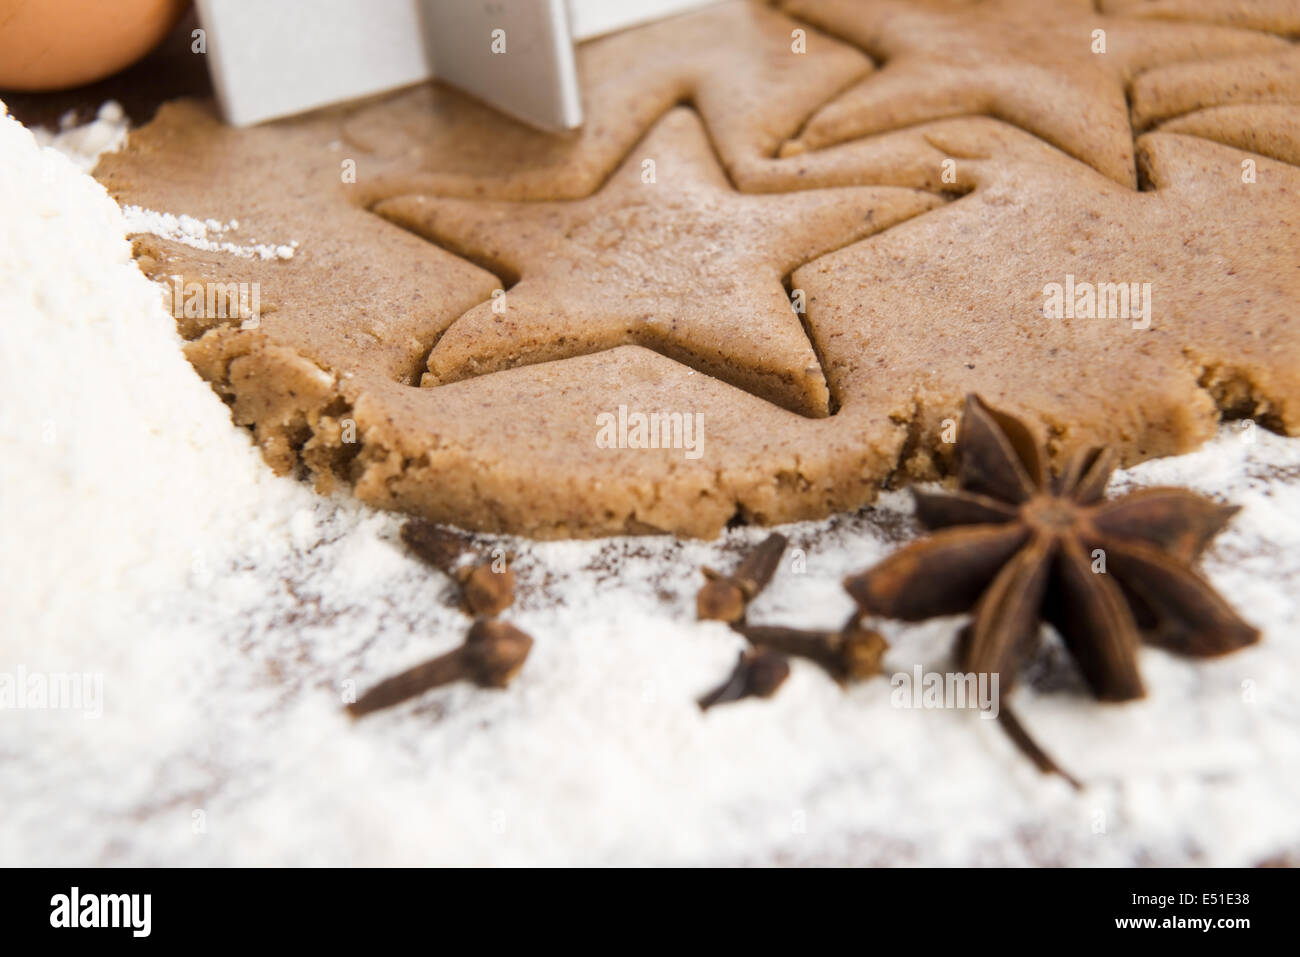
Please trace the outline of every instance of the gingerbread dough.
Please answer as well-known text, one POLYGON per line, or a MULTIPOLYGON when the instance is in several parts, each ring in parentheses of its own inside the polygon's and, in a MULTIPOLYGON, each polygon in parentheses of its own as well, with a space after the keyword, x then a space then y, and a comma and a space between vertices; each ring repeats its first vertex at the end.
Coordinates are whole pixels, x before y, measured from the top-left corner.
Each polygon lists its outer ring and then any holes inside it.
POLYGON ((1125 84, 1139 71, 1169 63, 1287 49, 1286 41, 1259 33, 1216 26, 1123 18, 1097 14, 1091 0, 993 0, 972 6, 944 0, 786 0, 783 7, 831 32, 861 44, 885 67, 815 113, 786 151, 815 149, 874 133, 948 116, 986 114, 1004 119, 1035 134, 1123 184, 1136 185, 1132 137, 1125 98, 1125 84))
MULTIPOLYGON (((1132 73, 1216 51, 1215 59, 1274 55, 1282 38, 1203 24, 1154 22, 1150 50, 1119 25, 1110 34, 1122 56, 1100 72, 1064 61, 1058 83, 1038 84, 1039 110, 961 119, 913 108, 906 128, 808 150, 809 117, 840 115, 839 135, 880 125, 852 107, 876 83, 898 90, 897 70, 799 20, 740 0, 587 43, 578 51, 588 123, 571 138, 540 135, 437 85, 248 130, 224 127, 205 102, 173 102, 96 171, 120 203, 239 224, 237 242, 298 241, 292 259, 251 259, 142 234, 133 238, 140 266, 162 282, 258 282, 263 313, 255 327, 232 317, 181 318, 187 353, 281 472, 305 467, 324 491, 343 480, 363 501, 469 527, 545 537, 657 531, 710 537, 732 519, 776 523, 858 506, 898 475, 935 478, 949 466, 945 429, 968 390, 1027 418, 1059 456, 1084 443, 1112 443, 1126 461, 1187 450, 1208 437, 1223 411, 1300 431, 1297 228, 1300 217, 1300 169, 1212 136, 1152 132, 1138 138, 1110 107, 1132 73), (1045 288, 1076 282, 1150 286, 1127 319, 1097 313, 1045 316, 1045 288), (638 448, 629 417, 654 413, 701 422, 698 447, 638 448), (1055 122, 1096 108, 1101 127, 1055 122), (614 447, 600 437, 611 420, 621 423, 614 447), (1255 163, 1256 179, 1243 182, 1243 158, 1255 163)), ((954 19, 943 28, 986 60, 988 75, 1024 82, 1023 64, 974 20, 954 19)), ((1158 92, 1148 115, 1158 124, 1197 115, 1205 97, 1158 92)), ((829 15, 816 20, 853 40, 853 26, 829 15)), ((845 5, 867 19, 880 4, 845 5)), ((924 89, 898 92, 924 105, 924 89)))

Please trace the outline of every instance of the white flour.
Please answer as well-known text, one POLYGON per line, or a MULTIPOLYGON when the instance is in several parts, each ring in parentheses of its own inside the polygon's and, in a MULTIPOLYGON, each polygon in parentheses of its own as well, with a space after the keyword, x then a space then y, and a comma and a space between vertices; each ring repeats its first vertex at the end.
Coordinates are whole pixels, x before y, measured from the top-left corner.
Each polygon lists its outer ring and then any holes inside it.
POLYGON ((61 117, 58 131, 50 131, 39 127, 31 130, 38 144, 43 147, 51 146, 68 156, 71 161, 86 172, 90 172, 101 153, 117 151, 125 142, 129 128, 129 123, 120 104, 111 100, 104 103, 97 112, 96 120, 77 126, 75 111, 69 111, 61 117))
POLYGON ((225 238, 228 233, 237 231, 239 227, 237 219, 224 223, 212 219, 202 220, 183 214, 160 213, 137 206, 129 205, 121 208, 128 233, 146 233, 178 242, 196 249, 226 252, 243 258, 278 259, 291 260, 299 244, 296 240, 289 243, 259 243, 255 241, 242 245, 230 241, 225 238))
MULTIPOLYGON (((355 724, 342 717, 339 688, 350 679, 360 687, 460 642, 467 622, 451 607, 448 581, 409 558, 396 539, 398 519, 272 476, 223 406, 186 363, 159 292, 131 264, 122 214, 94 181, 5 116, 0 129, 0 305, 5 339, 0 368, 3 503, 0 593, 4 608, 0 673, 94 672, 103 676, 103 717, 58 710, 0 710, 0 864, 819 862, 1248 864, 1300 849, 1300 750, 1296 621, 1300 618, 1300 442, 1227 428, 1202 452, 1140 466, 1121 477, 1125 483, 1186 483, 1246 506, 1205 566, 1227 597, 1267 634, 1261 646, 1211 663, 1143 652, 1149 699, 1123 708, 1092 703, 1056 652, 1014 698, 1024 721, 1065 765, 1091 784, 1082 795, 1032 769, 993 725, 968 712, 895 710, 881 679, 842 692, 814 667, 800 662, 776 698, 699 713, 693 698, 725 677, 742 642, 723 626, 692 621, 699 563, 730 564, 725 545, 761 539, 762 530, 739 530, 717 544, 651 540, 517 544, 521 599, 506 616, 538 640, 521 676, 505 693, 457 686, 355 724)), ((898 535, 912 535, 905 496, 889 494, 875 510, 789 530, 807 554, 807 574, 782 573, 753 609, 753 621, 836 625, 850 609, 839 578, 880 558, 898 535)), ((890 628, 889 670, 944 669, 954 621, 890 628)))

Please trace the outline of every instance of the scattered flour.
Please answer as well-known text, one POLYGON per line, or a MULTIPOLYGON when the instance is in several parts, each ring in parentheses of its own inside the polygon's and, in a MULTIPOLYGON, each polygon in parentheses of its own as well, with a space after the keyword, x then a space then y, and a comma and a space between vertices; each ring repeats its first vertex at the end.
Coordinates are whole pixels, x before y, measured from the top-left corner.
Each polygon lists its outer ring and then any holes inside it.
POLYGON ((225 233, 239 230, 238 220, 222 223, 212 219, 202 220, 183 214, 162 213, 132 205, 122 207, 128 233, 146 233, 178 242, 196 249, 225 252, 244 258, 277 259, 287 260, 292 258, 299 244, 296 240, 286 244, 265 244, 253 242, 244 246, 223 239, 225 233))
MULTIPOLYGON (((445 578, 424 569, 399 546, 397 518, 271 475, 221 403, 187 365, 159 293, 130 262, 126 221, 98 184, 7 116, 0 119, 0 306, 6 342, 0 358, 0 512, 0 672, 93 672, 103 675, 103 717, 58 710, 0 710, 0 865, 33 864, 901 863, 1248 864, 1300 849, 1300 705, 1296 702, 1300 559, 1300 442, 1229 428, 1197 454, 1145 464, 1120 477, 1125 484, 1186 483, 1246 506, 1211 554, 1206 571, 1267 638, 1250 651, 1202 664, 1144 650, 1149 699, 1117 708, 1088 700, 1059 652, 1050 654, 1014 698, 1024 720, 1057 757, 1091 785, 1082 795, 1034 772, 993 726, 970 713, 894 709, 884 680, 841 689, 803 662, 773 701, 739 703, 702 716, 693 701, 731 668, 741 642, 722 625, 692 621, 699 565, 730 563, 725 549, 762 538, 763 530, 738 529, 716 544, 657 539, 535 543, 512 541, 522 597, 508 617, 538 639, 529 663, 506 693, 456 686, 355 724, 341 716, 341 694, 460 643, 465 627, 445 578)), ((889 493, 875 509, 787 529, 808 560, 805 574, 783 570, 752 611, 754 621, 836 625, 850 609, 838 581, 914 532, 905 495, 889 493)), ((888 627, 890 669, 945 669, 955 623, 888 627)))
POLYGON ((90 173, 101 153, 117 151, 125 142, 128 133, 129 123, 120 104, 111 100, 104 103, 97 112, 96 119, 83 125, 77 125, 75 111, 69 111, 61 117, 59 131, 53 132, 39 127, 31 131, 41 147, 51 146, 63 153, 82 170, 90 173))

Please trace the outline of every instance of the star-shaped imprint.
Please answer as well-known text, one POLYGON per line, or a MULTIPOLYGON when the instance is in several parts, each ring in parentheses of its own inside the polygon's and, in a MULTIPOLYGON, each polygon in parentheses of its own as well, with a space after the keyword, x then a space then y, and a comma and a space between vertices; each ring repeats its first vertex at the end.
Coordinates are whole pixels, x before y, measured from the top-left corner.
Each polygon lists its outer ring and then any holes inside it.
POLYGON ((1241 152, 1209 141, 1159 132, 1138 138, 1139 157, 1150 191, 1129 191, 1015 128, 984 118, 972 118, 890 136, 923 139, 938 155, 962 156, 957 165, 976 184, 974 192, 934 212, 800 268, 792 278, 808 295, 810 330, 820 344, 828 380, 843 404, 837 420, 852 420, 861 408, 903 416, 900 382, 910 383, 919 421, 917 446, 943 452, 942 419, 956 415, 967 392, 991 395, 1041 430, 1057 456, 1084 445, 1110 445, 1127 461, 1185 451, 1212 436, 1219 414, 1251 418, 1292 435, 1300 430, 1300 320, 1296 308, 1300 269, 1294 246, 1300 225, 1300 169, 1256 156, 1257 178, 1243 182, 1241 152), (1054 311, 1051 296, 1069 287, 1071 306, 1054 311))
POLYGON ((746 179, 763 171, 784 141, 795 134, 813 110, 874 69, 864 53, 776 12, 757 0, 730 0, 581 43, 575 49, 585 119, 582 128, 560 137, 524 125, 442 84, 427 84, 360 107, 344 122, 344 136, 349 145, 363 151, 366 173, 357 184, 371 201, 411 193, 513 200, 574 199, 592 194, 655 121, 675 105, 689 103, 701 114, 722 164, 734 182, 751 192, 746 179))
POLYGON ((1203 64, 1187 63, 1175 64, 1145 73, 1132 84, 1130 98, 1134 128, 1140 130, 1155 126, 1165 131, 1199 136, 1294 164, 1300 164, 1300 47, 1278 53, 1225 59, 1203 64))
POLYGON ((1141 132, 1170 118, 1217 107, 1253 105, 1300 105, 1300 48, 1292 48, 1263 55, 1221 59, 1208 63, 1187 63, 1175 64, 1145 73, 1133 83, 1130 95, 1133 127, 1141 132))
POLYGON ((376 204, 374 212, 498 274, 510 289, 470 310, 451 325, 432 348, 422 385, 439 385, 513 367, 563 359, 631 344, 644 346, 807 417, 828 415, 832 404, 820 362, 782 280, 798 266, 942 203, 933 195, 889 186, 823 189, 776 195, 746 195, 734 191, 721 169, 695 113, 681 107, 668 113, 630 153, 606 185, 590 198, 568 202, 493 202, 423 196, 400 196, 376 204))
POLYGON ((1168 63, 1288 49, 1282 38, 1221 26, 1120 18, 1096 13, 1091 0, 998 0, 966 6, 938 0, 869 0, 786 0, 785 9, 859 45, 885 65, 813 115, 799 136, 783 147, 787 155, 940 118, 986 113, 1037 135, 1120 183, 1136 186, 1132 135, 1125 95, 1127 83, 1141 71, 1168 63))

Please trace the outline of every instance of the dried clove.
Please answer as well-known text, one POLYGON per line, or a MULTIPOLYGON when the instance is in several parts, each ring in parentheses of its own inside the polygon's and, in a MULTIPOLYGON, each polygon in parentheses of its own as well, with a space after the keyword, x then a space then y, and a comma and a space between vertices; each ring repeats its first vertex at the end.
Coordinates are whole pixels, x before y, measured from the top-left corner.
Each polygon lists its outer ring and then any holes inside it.
POLYGON ((697 615, 702 620, 718 620, 732 623, 743 621, 748 603, 768 584, 776 571, 788 540, 780 533, 773 533, 751 552, 743 558, 733 574, 726 575, 705 566, 701 571, 708 580, 697 593, 697 615))
POLYGON ((412 519, 403 526, 401 533, 403 541, 420 557, 441 570, 454 580, 460 588, 462 606, 467 613, 476 617, 489 617, 497 615, 512 604, 514 595, 514 573, 507 563, 503 563, 499 571, 495 561, 483 561, 467 564, 462 561, 472 550, 467 537, 444 527, 421 519, 412 519))
POLYGON ((838 631, 803 630, 779 626, 737 624, 732 627, 754 645, 786 655, 808 659, 819 665, 841 684, 881 674, 883 655, 890 645, 878 632, 865 626, 860 615, 856 614, 838 631))
POLYGON ((482 687, 504 688, 523 666, 533 643, 530 636, 508 623, 484 618, 475 621, 469 629, 465 643, 457 649, 407 670, 376 685, 347 707, 352 716, 357 717, 403 702, 435 687, 461 680, 468 680, 482 687))
POLYGON ((454 573, 461 587, 463 605, 468 613, 477 617, 489 617, 497 615, 513 603, 514 591, 514 572, 506 563, 500 572, 496 570, 492 561, 459 567, 454 573))
POLYGON ((716 705, 752 697, 767 698, 773 696, 789 675, 789 661, 782 655, 762 649, 751 649, 741 653, 736 666, 727 681, 698 700, 700 710, 707 710, 716 705))

